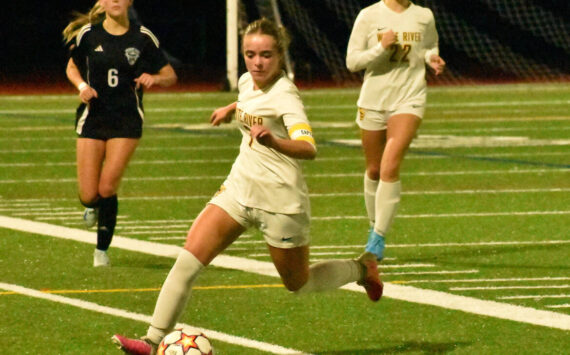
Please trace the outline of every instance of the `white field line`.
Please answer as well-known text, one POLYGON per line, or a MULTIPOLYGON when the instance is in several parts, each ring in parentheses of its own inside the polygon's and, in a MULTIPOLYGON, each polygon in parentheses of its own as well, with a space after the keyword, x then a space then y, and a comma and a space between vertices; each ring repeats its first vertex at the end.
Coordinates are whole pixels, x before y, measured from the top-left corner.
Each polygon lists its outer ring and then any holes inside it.
MULTIPOLYGON (((116 317, 120 317, 150 324, 152 316, 142 314, 128 311, 121 309, 100 305, 95 303, 42 292, 37 290, 0 282, 0 289, 15 292, 19 294, 75 307, 116 317)), ((257 341, 220 332, 213 330, 190 326, 205 333, 209 338, 228 343, 269 352, 275 354, 305 354, 301 351, 283 347, 273 344, 257 341)), ((178 323, 177 327, 185 326, 185 323, 178 323)))
POLYGON ((543 299, 562 298, 566 298, 570 299, 570 294, 561 294, 557 295, 524 295, 506 296, 496 297, 499 299, 509 300, 516 299, 534 299, 538 300, 543 299))
MULTIPOLYGON (((402 173, 401 176, 455 176, 478 175, 499 175, 522 174, 548 174, 569 173, 570 169, 566 168, 553 168, 549 169, 522 169, 500 170, 483 170, 461 171, 414 172, 402 173)), ((193 176, 171 176, 151 177, 147 176, 141 177, 125 177, 122 181, 159 181, 163 182, 168 181, 221 180, 225 179, 228 175, 219 175, 193 176)), ((44 183, 71 183, 76 182, 76 177, 71 178, 34 179, 10 179, 0 180, 0 184, 44 183)), ((320 174, 306 174, 306 178, 351 178, 353 177, 362 178, 362 172, 356 173, 320 174)))
MULTIPOLYGON (((511 193, 515 194, 526 193, 570 192, 570 188, 531 188, 529 189, 492 189, 470 190, 438 190, 428 191, 424 190, 408 191, 403 191, 401 195, 459 195, 464 194, 469 195, 478 194, 507 194, 511 193)), ((43 206, 49 206, 49 202, 44 202, 40 203, 40 201, 58 202, 77 201, 76 198, 37 199, 36 199, 36 198, 29 199, 0 200, 0 206, 18 207, 43 206)), ((174 196, 122 196, 121 201, 146 201, 191 200, 210 199, 212 195, 178 195, 174 196)), ((362 196, 362 191, 356 191, 354 192, 320 193, 309 193, 310 198, 326 198, 343 197, 362 196)), ((170 223, 178 220, 166 220, 164 221, 170 223)), ((132 223, 145 223, 145 221, 135 221, 132 223)))
MULTIPOLYGON (((386 244, 386 248, 419 248, 434 247, 438 248, 447 247, 468 247, 491 246, 516 245, 551 245, 570 244, 570 240, 549 240, 545 241, 494 241, 486 242, 446 243, 429 243, 407 244, 386 244)), ((362 248, 362 245, 311 245, 311 250, 334 249, 358 249, 362 248)), ((499 280, 512 280, 510 279, 496 279, 499 280)), ((528 279, 519 279, 523 281, 528 279)))
MULTIPOLYGON (((541 281, 566 281, 570 280, 570 277, 542 277, 538 278, 504 278, 464 279, 455 279, 441 280, 433 279, 411 280, 401 281, 401 283, 407 284, 420 283, 480 283, 503 282, 518 282, 541 281)), ((400 283, 399 281, 394 283, 400 283)))
MULTIPOLYGON (((509 216, 521 216, 544 215, 563 215, 570 214, 570 210, 568 211, 523 211, 501 212, 490 212, 472 213, 432 214, 396 215, 396 218, 403 219, 426 218, 447 218, 480 217, 509 216)), ((362 216, 325 216, 321 217, 317 216, 313 216, 311 219, 315 221, 351 220, 355 220, 368 219, 368 217, 362 216)))
MULTIPOLYGON (((173 159, 171 160, 133 160, 129 165, 168 165, 191 164, 206 164, 210 165, 217 164, 231 164, 235 159, 173 159)), ((63 166, 76 166, 76 161, 67 161, 65 162, 37 162, 15 163, 0 163, 0 167, 9 168, 32 167, 63 166)), ((523 157, 567 155, 567 152, 555 152, 545 153, 541 153, 498 155, 493 154, 483 155, 474 155, 470 157, 481 158, 514 156, 518 159, 523 157)), ((325 162, 352 161, 364 161, 363 157, 322 157, 315 161, 316 163, 325 162)), ((438 156, 434 155, 430 156, 409 154, 405 160, 447 159, 451 159, 451 156, 438 156)))
POLYGON ((131 232, 127 231, 122 231, 121 233, 125 235, 180 235, 185 236, 187 232, 187 228, 182 230, 172 230, 152 231, 135 231, 131 232))
POLYGON ((188 228, 190 224, 174 224, 170 222, 167 222, 160 225, 147 226, 149 225, 140 225, 121 227, 119 227, 115 230, 120 231, 126 231, 133 232, 139 230, 152 230, 156 229, 157 230, 162 231, 166 225, 170 228, 188 228))
MULTIPOLYGON (((394 276, 411 275, 438 275, 461 274, 472 274, 479 273, 479 270, 475 269, 469 270, 451 270, 429 271, 419 271, 397 272, 382 272, 382 275, 394 276)), ((379 267, 381 270, 385 267, 381 265, 379 267)))
MULTIPOLYGON (((560 105, 566 105, 570 104, 570 100, 537 100, 517 101, 513 100, 511 101, 482 101, 444 102, 431 102, 428 107, 435 108, 461 108, 465 107, 469 108, 476 107, 515 107, 545 105, 551 106, 560 105)), ((0 114, 74 114, 75 108, 67 108, 65 109, 0 109, 0 114)), ((145 112, 151 113, 186 112, 211 112, 216 108, 212 106, 195 106, 193 107, 150 107, 145 109, 145 112)), ((343 104, 339 105, 305 105, 306 110, 323 110, 340 109, 355 110, 357 104, 343 104)))
MULTIPOLYGON (((218 164, 231 164, 235 159, 181 159, 159 160, 152 160, 136 159, 129 163, 131 165, 171 165, 190 164, 188 165, 203 164, 211 165, 218 164)), ((36 167, 61 166, 75 166, 77 161, 49 162, 43 161, 41 162, 29 162, 7 163, 0 163, 0 167, 9 168, 36 167)), ((364 161, 364 158, 359 156, 349 156, 345 157, 319 157, 314 163, 328 162, 351 161, 364 161)), ((405 160, 447 159, 451 159, 451 156, 427 155, 421 155, 409 154, 405 160)), ((553 152, 549 153, 538 153, 509 155, 520 159, 527 156, 544 156, 567 155, 567 152, 553 152)), ((498 157, 498 155, 489 154, 487 155, 474 155, 469 157, 482 158, 498 157)))
POLYGON ((551 308, 570 308, 570 304, 562 304, 558 305, 547 305, 544 307, 551 308))
POLYGON ((486 291, 503 290, 526 289, 561 289, 570 288, 570 285, 549 285, 527 286, 491 286, 487 287, 483 286, 475 287, 452 287, 448 290, 457 291, 466 291, 477 290, 486 291))
MULTIPOLYGON (((558 313, 491 301, 482 300, 471 297, 462 296, 407 286, 386 283, 384 293, 385 297, 416 303, 429 305, 471 313, 519 322, 566 330, 570 330, 570 316, 558 313)), ((90 244, 95 242, 94 234, 86 231, 15 218, 0 216, 0 227, 42 235, 77 241, 90 244)), ((211 265, 226 268, 275 277, 279 277, 272 263, 253 260, 245 258, 225 255, 221 254, 212 261, 211 265)), ((181 247, 131 239, 124 237, 114 236, 113 247, 153 255, 176 258, 181 247)), ((353 283, 342 288, 363 293, 363 288, 353 283)))
MULTIPOLYGON (((570 211, 514 211, 510 212, 495 212, 473 213, 449 214, 428 214, 406 215, 396 215, 395 218, 402 219, 415 219, 438 218, 455 218, 478 217, 516 216, 556 215, 565 215, 570 214, 570 211)), ((52 214, 48 213, 39 213, 13 212, 12 216, 33 216, 37 220, 43 220, 47 221, 52 220, 59 220, 74 224, 77 217, 83 214, 82 212, 56 213, 52 214), (59 217, 58 215, 63 215, 59 217)), ((314 216, 310 219, 314 221, 333 221, 356 220, 364 220, 368 218, 364 216, 328 216, 324 217, 314 216)), ((129 216, 118 216, 119 219, 123 219, 129 216)), ((145 221, 141 221, 141 224, 146 223, 145 221)))

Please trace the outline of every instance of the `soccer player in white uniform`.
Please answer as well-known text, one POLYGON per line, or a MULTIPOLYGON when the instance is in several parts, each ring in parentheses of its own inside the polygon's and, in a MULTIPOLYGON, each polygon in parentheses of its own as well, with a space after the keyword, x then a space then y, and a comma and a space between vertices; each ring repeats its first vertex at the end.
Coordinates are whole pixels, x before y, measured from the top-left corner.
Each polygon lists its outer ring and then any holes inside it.
POLYGON ((250 24, 246 29, 242 44, 244 58, 248 71, 239 79, 239 93, 237 102, 215 110, 210 119, 214 126, 231 121, 233 115, 242 134, 240 151, 227 178, 218 192, 205 207, 190 228, 184 248, 179 255, 161 290, 147 335, 141 340, 115 335, 112 340, 125 352, 131 354, 153 354, 161 339, 173 329, 188 300, 193 283, 203 268, 250 227, 257 227, 263 234, 274 264, 286 288, 297 294, 335 289, 350 282, 358 282, 365 288, 370 299, 376 302, 381 298, 383 286, 378 275, 376 258, 367 255, 355 260, 333 260, 320 262, 309 266, 309 233, 310 211, 308 193, 298 159, 314 159, 316 155, 316 144, 297 89, 283 71, 283 58, 289 41, 284 32, 268 19, 261 19, 250 24))
POLYGON ((348 44, 346 62, 348 69, 353 72, 365 70, 364 79, 357 104, 358 108, 356 121, 360 128, 362 144, 365 156, 366 170, 364 177, 364 192, 365 204, 371 226, 365 250, 376 255, 379 261, 384 257, 384 238, 391 225, 399 203, 401 194, 400 167, 406 152, 421 122, 426 104, 426 88, 425 71, 426 63, 438 76, 445 68, 445 61, 439 56, 438 39, 433 13, 429 9, 418 6, 407 0, 382 0, 362 10, 356 18, 348 44))
POLYGON ((81 103, 77 111, 76 127, 77 139, 77 166, 80 202, 86 207, 84 218, 87 227, 98 224, 97 241, 93 262, 96 267, 109 265, 107 250, 111 243, 117 218, 118 208, 117 192, 122 176, 142 134, 143 116, 142 100, 143 88, 149 88, 155 85, 169 86, 177 82, 176 74, 160 49, 157 38, 146 28, 129 20, 128 12, 133 0, 99 0, 87 14, 79 16, 67 26, 63 33, 65 41, 71 44, 71 54, 66 71, 67 77, 78 89, 81 103))

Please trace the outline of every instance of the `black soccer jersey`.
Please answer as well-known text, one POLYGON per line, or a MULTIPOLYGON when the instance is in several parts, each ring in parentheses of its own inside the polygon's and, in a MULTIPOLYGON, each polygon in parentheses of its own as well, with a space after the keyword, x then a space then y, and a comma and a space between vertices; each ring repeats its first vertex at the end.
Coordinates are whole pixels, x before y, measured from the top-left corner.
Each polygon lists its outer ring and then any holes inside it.
POLYGON ((79 107, 76 128, 78 135, 94 138, 110 138, 119 136, 130 137, 139 137, 142 133, 142 121, 144 117, 142 101, 142 87, 137 90, 134 80, 143 73, 155 74, 163 67, 168 64, 166 57, 160 49, 158 40, 147 28, 132 22, 129 29, 125 34, 117 36, 109 34, 100 23, 93 25, 89 24, 83 27, 78 34, 71 55, 82 76, 88 83, 98 93, 98 97, 91 100, 89 105, 83 105, 79 107))

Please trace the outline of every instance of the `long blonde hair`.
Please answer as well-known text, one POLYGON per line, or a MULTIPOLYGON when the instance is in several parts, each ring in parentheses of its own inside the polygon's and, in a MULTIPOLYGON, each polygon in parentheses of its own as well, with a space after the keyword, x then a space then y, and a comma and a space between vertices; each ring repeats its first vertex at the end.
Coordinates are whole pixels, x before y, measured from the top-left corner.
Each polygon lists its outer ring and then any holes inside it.
POLYGON ((98 0, 88 13, 84 14, 85 13, 74 12, 74 18, 66 27, 62 33, 64 40, 66 44, 72 41, 76 36, 80 30, 83 26, 89 23, 93 24, 97 24, 103 21, 106 15, 105 11, 98 0))

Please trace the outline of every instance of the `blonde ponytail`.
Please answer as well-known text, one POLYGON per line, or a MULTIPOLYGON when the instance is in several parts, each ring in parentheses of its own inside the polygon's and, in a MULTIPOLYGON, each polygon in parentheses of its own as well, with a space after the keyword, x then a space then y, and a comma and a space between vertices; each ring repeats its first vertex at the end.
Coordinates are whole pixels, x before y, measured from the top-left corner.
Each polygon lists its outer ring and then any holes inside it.
POLYGON ((62 32, 63 38, 66 44, 72 41, 76 36, 82 27, 88 23, 95 24, 99 23, 103 21, 105 17, 105 11, 99 3, 98 0, 87 14, 75 12, 74 15, 75 18, 70 22, 62 32))

